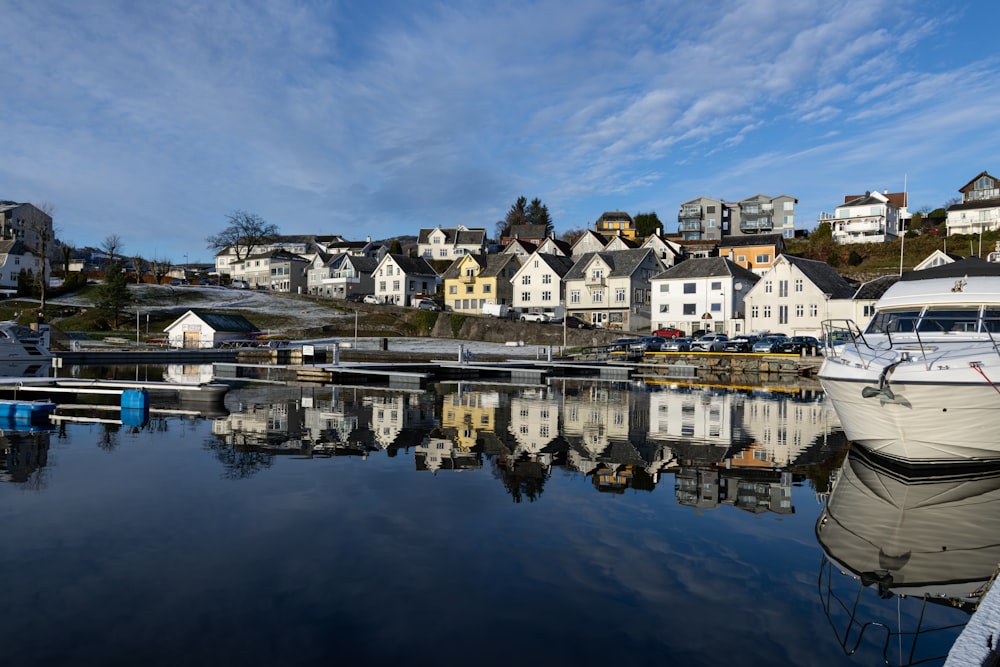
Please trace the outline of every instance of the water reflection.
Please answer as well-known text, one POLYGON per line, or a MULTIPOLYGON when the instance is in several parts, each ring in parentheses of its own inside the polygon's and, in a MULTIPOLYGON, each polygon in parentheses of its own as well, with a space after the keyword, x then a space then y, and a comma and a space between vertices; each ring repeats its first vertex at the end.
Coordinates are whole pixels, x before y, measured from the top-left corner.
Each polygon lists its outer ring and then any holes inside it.
POLYGON ((269 457, 367 456, 383 451, 390 456, 412 450, 416 472, 487 470, 503 484, 516 502, 541 498, 547 478, 557 469, 581 475, 599 492, 617 494, 629 489, 653 491, 667 472, 675 476, 677 501, 700 509, 729 505, 751 512, 791 513, 792 467, 824 459, 843 444, 835 417, 817 394, 727 390, 685 386, 655 387, 567 382, 547 387, 508 388, 444 385, 435 392, 404 392, 371 388, 250 388, 231 392, 227 405, 231 415, 213 421, 214 447, 233 450, 220 459, 235 477, 244 477, 266 469, 269 457))
POLYGON ((906 645, 901 665, 928 659, 925 651, 937 658, 942 657, 976 606, 1000 559, 1000 468, 969 473, 954 472, 954 468, 920 473, 895 471, 876 458, 854 448, 841 467, 828 502, 817 523, 816 535, 826 554, 820 576, 820 592, 824 608, 845 651, 851 654, 865 638, 893 648, 903 639, 906 645), (897 607, 877 604, 896 598, 920 606, 917 626, 905 628, 895 621, 897 607), (958 614, 930 616, 927 605, 938 605, 958 614))

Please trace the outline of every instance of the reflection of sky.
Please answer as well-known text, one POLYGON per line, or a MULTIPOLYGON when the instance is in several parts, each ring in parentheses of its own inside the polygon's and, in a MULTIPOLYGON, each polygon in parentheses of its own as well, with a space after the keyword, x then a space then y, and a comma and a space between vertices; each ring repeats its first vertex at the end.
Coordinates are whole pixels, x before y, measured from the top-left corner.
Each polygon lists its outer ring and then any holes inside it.
POLYGON ((537 502, 513 503, 501 483, 487 472, 433 476, 413 473, 412 453, 331 459, 275 458, 269 468, 242 480, 224 479, 207 422, 169 420, 166 433, 117 434, 117 447, 101 449, 99 427, 69 425, 67 440, 52 439, 46 488, 30 492, 12 484, 0 484, 0 523, 5 529, 0 555, 9 568, 4 594, 8 614, 1 636, 9 664, 311 664, 321 661, 342 664, 607 664, 609 650, 621 664, 718 665, 723 646, 726 664, 861 665, 874 660, 844 658, 819 604, 815 581, 822 555, 812 531, 819 510, 808 487, 796 489, 797 515, 751 515, 726 507, 704 514, 676 505, 668 476, 655 491, 599 495, 585 477, 557 468, 537 502))

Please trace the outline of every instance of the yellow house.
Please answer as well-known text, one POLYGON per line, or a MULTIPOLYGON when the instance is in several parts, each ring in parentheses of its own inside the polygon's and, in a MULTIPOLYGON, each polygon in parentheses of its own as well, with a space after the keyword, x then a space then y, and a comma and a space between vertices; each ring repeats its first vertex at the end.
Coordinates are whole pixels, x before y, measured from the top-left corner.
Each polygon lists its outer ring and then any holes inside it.
POLYGON ((513 298, 513 290, 511 279, 520 266, 520 258, 513 254, 492 254, 488 255, 466 255, 455 260, 443 275, 445 308, 458 313, 477 314, 481 313, 484 305, 489 304, 511 305, 513 298))
POLYGON ((499 403, 499 395, 495 392, 473 392, 467 391, 460 393, 456 392, 444 397, 442 408, 441 421, 442 429, 455 429, 455 443, 461 451, 470 452, 477 444, 478 436, 481 432, 495 432, 496 414, 499 403))
POLYGON ((634 221, 628 213, 617 211, 613 212, 605 212, 598 219, 595 225, 595 231, 600 235, 606 238, 611 238, 616 236, 620 236, 630 240, 636 240, 637 236, 637 231, 634 221))
POLYGON ((763 275, 771 268, 775 260, 785 249, 784 238, 779 234, 762 234, 758 235, 726 237, 718 245, 719 256, 728 259, 740 266, 749 270, 758 275, 763 275))

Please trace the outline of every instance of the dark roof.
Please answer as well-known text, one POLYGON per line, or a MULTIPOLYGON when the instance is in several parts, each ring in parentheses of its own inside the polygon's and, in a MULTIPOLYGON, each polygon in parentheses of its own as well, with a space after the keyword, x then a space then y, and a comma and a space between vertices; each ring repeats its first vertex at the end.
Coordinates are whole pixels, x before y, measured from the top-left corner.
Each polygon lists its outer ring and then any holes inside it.
POLYGON ((947 211, 954 211, 975 209, 988 208, 994 208, 998 206, 998 198, 977 200, 954 204, 948 207, 947 211))
POLYGON ((785 248, 785 240, 781 234, 757 234, 753 235, 733 236, 723 237, 718 243, 719 248, 748 246, 751 245, 773 245, 782 250, 785 248))
POLYGON ((633 221, 632 217, 627 212, 616 211, 612 212, 605 212, 598 218, 598 222, 605 221, 626 221, 632 223, 633 221))
POLYGON ((547 235, 547 226, 543 224, 523 224, 521 225, 512 225, 505 237, 510 238, 537 239, 544 239, 547 235))
POLYGON ((421 257, 411 257, 407 255, 397 254, 386 255, 392 258, 395 262, 403 271, 405 275, 425 275, 438 276, 435 270, 421 257))
POLYGON ((22 255, 26 253, 33 254, 31 251, 26 249, 24 245, 20 240, 15 239, 13 240, 6 240, 0 241, 0 254, 17 255, 22 255))
POLYGON ((249 333, 260 330, 242 315, 232 314, 215 313, 201 310, 192 309, 187 312, 189 312, 195 315, 210 327, 216 331, 228 332, 249 333))
POLYGON ((709 257, 688 259, 679 263, 659 274, 653 279, 682 279, 716 277, 730 276, 735 279, 746 280, 753 284, 760 280, 760 276, 723 257, 709 257))
POLYGON ((588 252, 581 256, 564 276, 564 280, 584 279, 586 269, 595 256, 599 256, 610 268, 609 277, 631 276, 641 264, 645 261, 648 256, 656 257, 651 248, 641 248, 617 251, 588 252))
POLYGON ((567 255, 571 255, 572 249, 572 245, 566 241, 550 238, 542 241, 537 245, 540 246, 547 241, 551 243, 557 247, 563 254, 567 255))
POLYGON ((784 258, 791 264, 796 267, 818 288, 825 294, 830 294, 832 299, 845 299, 850 298, 855 294, 856 288, 827 263, 786 254, 779 255, 784 258))
POLYGON ((529 254, 531 254, 537 247, 536 243, 531 241, 518 238, 513 238, 504 248, 505 253, 510 248, 515 245, 519 246, 529 254))
POLYGON ((332 258, 328 264, 338 266, 342 266, 344 262, 349 263, 360 273, 372 274, 380 261, 374 258, 353 255, 349 253, 340 253, 332 258))
POLYGON ((556 255, 545 253, 537 253, 531 257, 540 260, 547 264, 554 272, 562 278, 568 273, 575 263, 573 257, 556 255))
MULTIPOLYGON (((845 196, 843 205, 849 205, 853 206, 860 205, 864 205, 869 202, 874 203, 882 203, 881 201, 871 196, 873 192, 867 192, 863 195, 849 195, 845 196)), ((908 193, 903 192, 901 193, 880 193, 882 197, 885 197, 891 205, 897 208, 905 208, 908 204, 908 193)))
POLYGON ((424 228, 420 230, 417 243, 426 244, 431 233, 439 230, 445 234, 445 243, 456 245, 480 245, 486 242, 486 230, 482 228, 475 229, 439 228, 424 228))
POLYGON ((912 281, 937 278, 960 278, 970 276, 1000 276, 1000 263, 988 262, 977 257, 970 257, 952 263, 926 269, 904 273, 900 280, 905 281, 912 281))
POLYGON ((883 295, 885 291, 899 280, 899 275, 887 275, 865 282, 859 286, 853 296, 853 299, 876 300, 883 295))

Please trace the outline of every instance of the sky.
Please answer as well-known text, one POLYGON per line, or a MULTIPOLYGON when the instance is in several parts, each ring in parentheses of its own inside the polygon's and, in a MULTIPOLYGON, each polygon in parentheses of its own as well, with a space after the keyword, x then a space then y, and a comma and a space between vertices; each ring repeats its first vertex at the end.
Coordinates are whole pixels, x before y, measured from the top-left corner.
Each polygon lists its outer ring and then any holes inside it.
POLYGON ((1000 177, 1000 50, 996 43, 1000 3, 887 0, 718 0, 714 2, 605 0, 473 2, 349 0, 84 0, 0 0, 3 22, 0 199, 46 205, 52 210, 58 238, 76 246, 97 246, 111 234, 119 235, 127 254, 180 262, 213 261, 205 238, 222 230, 235 209, 257 214, 286 234, 339 234, 350 240, 395 238, 428 227, 484 227, 491 233, 518 196, 542 199, 558 233, 592 226, 603 211, 656 212, 668 233, 676 233, 679 204, 700 195, 734 201, 760 193, 797 197, 796 228, 810 230, 846 196, 870 190, 909 191, 911 211, 942 206, 982 170, 1000 177))

